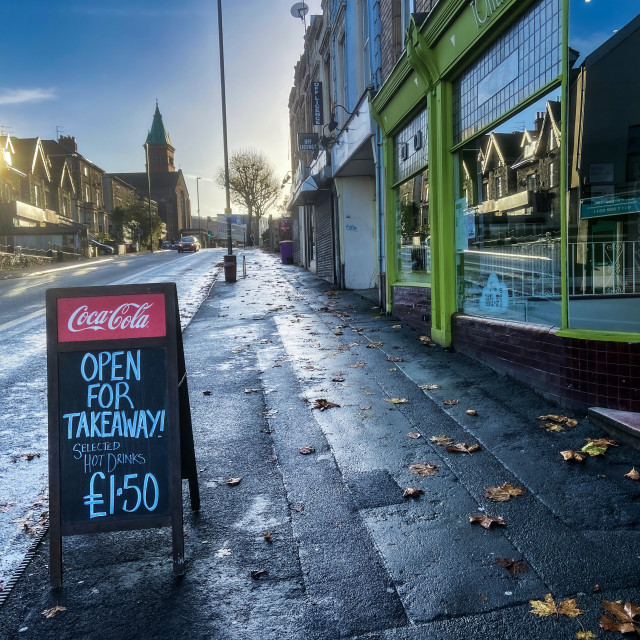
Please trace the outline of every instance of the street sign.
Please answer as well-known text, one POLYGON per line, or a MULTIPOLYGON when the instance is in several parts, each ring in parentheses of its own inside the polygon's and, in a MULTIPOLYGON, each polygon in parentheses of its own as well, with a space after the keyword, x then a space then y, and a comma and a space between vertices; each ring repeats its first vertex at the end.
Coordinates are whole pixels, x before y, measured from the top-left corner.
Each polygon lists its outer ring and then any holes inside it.
POLYGON ((139 236, 142 236, 143 234, 143 230, 139 228, 138 227, 135 231, 135 234, 139 236))
POLYGON ((51 289, 46 292, 48 371, 50 529, 50 577, 53 588, 62 585, 62 536, 167 526, 172 526, 174 572, 179 575, 184 572, 184 546, 181 478, 189 479, 191 508, 199 510, 199 494, 186 374, 175 283, 61 289, 51 289))
POLYGON ((313 151, 318 150, 319 138, 317 133, 298 133, 297 136, 298 150, 309 150, 313 151))

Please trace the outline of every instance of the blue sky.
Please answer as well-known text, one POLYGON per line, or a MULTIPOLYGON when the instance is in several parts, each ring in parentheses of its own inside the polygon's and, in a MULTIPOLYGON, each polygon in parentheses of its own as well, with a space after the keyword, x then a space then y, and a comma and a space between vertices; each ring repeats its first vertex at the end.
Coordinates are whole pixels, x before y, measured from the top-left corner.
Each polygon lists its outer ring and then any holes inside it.
MULTIPOLYGON (((97 4, 79 0, 1 0, 0 16, 3 32, 0 45, 0 128, 16 137, 56 138, 56 127, 77 138, 79 152, 108 172, 144 171, 144 142, 153 117, 156 98, 175 149, 176 164, 186 174, 193 212, 197 211, 195 177, 200 175, 200 207, 202 216, 222 213, 225 193, 209 181, 222 165, 222 147, 217 13, 217 0, 153 0, 108 0, 97 4)), ((293 0, 222 0, 223 14, 229 148, 233 150, 250 147, 266 152, 282 176, 289 170, 288 96, 293 82, 293 68, 303 49, 303 23, 289 14, 293 0)), ((320 0, 308 0, 311 13, 320 13, 320 0)))

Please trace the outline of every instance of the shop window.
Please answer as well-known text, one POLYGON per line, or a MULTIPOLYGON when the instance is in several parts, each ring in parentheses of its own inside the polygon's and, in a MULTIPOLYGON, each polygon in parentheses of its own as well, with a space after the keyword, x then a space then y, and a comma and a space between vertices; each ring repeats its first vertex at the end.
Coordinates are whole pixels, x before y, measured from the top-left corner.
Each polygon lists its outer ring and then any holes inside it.
POLYGON ((551 131, 551 123, 558 127, 561 111, 558 104, 550 95, 519 113, 499 128, 467 143, 456 155, 456 184, 455 235, 457 267, 458 310, 468 314, 555 326, 561 323, 561 248, 560 220, 554 209, 555 197, 551 190, 536 184, 536 168, 542 168, 548 161, 544 137, 551 131), (545 124, 536 132, 534 122, 537 113, 542 113, 545 124), (538 141, 536 154, 526 153, 532 137, 538 141), (524 117, 527 121, 525 131, 517 130, 524 117), (479 197, 476 202, 469 194, 479 193, 477 185, 481 185, 479 197), (487 193, 488 184, 495 188, 495 194, 487 193))
POLYGON ((640 333, 640 69, 634 62, 640 49, 640 15, 637 1, 625 0, 592 7, 588 4, 571 0, 569 6, 569 45, 575 53, 570 75, 568 112, 577 125, 569 130, 568 151, 568 236, 567 259, 568 319, 569 328, 640 333))
POLYGON ((430 283, 431 269, 428 169, 402 183, 394 189, 395 209, 394 248, 395 270, 395 282, 413 282, 430 283))

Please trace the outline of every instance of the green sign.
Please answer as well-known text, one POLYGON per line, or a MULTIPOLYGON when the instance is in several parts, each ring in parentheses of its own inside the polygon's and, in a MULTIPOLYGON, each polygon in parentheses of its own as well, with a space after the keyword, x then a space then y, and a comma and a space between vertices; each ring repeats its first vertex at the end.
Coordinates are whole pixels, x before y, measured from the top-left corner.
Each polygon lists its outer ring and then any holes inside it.
POLYGON ((640 197, 622 198, 614 196, 608 196, 604 197, 592 198, 582 201, 580 215, 582 219, 594 218, 598 217, 627 214, 640 212, 640 197))

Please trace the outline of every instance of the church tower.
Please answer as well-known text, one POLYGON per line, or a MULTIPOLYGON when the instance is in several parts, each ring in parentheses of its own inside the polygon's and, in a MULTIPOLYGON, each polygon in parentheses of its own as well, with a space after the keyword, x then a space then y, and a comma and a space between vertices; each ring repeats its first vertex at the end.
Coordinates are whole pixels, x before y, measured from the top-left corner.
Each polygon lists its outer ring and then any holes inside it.
POLYGON ((175 149, 172 145, 168 134, 164 127, 161 114, 156 100, 156 107, 151 128, 146 139, 145 148, 148 144, 149 173, 175 172, 174 159, 174 153, 175 149))

